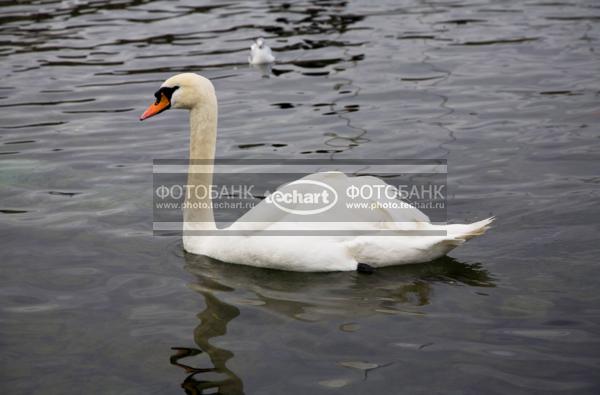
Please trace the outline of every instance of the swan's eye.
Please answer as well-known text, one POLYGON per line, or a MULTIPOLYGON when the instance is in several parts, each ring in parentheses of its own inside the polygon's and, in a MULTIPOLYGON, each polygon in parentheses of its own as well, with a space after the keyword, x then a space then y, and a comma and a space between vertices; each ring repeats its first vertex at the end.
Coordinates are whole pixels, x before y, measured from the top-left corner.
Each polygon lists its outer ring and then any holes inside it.
POLYGON ((179 86, 175 86, 173 87, 162 87, 157 91, 154 94, 156 101, 155 103, 158 104, 161 100, 162 95, 164 95, 169 101, 170 103, 172 96, 173 92, 178 89, 179 89, 179 86))
POLYGON ((154 95, 156 99, 155 104, 158 104, 160 102, 161 98, 161 92, 160 90, 156 92, 155 91, 154 95))

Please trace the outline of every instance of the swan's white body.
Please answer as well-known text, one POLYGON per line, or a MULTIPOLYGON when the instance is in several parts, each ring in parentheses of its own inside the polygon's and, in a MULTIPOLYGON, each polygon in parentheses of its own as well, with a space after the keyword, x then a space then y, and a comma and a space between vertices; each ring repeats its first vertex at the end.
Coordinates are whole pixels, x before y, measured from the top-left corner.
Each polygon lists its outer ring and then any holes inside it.
POLYGON ((265 44, 264 39, 260 38, 251 45, 250 50, 249 63, 254 65, 274 63, 275 57, 273 56, 271 48, 265 44))
MULTIPOLYGON (((184 209, 184 231, 183 242, 185 250, 194 254, 205 255, 222 261, 259 267, 296 271, 343 271, 356 270, 359 263, 365 263, 375 267, 426 262, 443 256, 472 237, 483 234, 494 218, 468 224, 444 225, 432 224, 427 216, 412 206, 400 209, 353 210, 340 203, 309 222, 295 221, 296 217, 263 200, 227 229, 216 229, 212 209, 196 210, 184 209), (306 231, 309 235, 293 235, 300 231, 306 231), (385 231, 387 235, 378 235, 374 231, 385 231)), ((188 174, 188 184, 199 185, 211 185, 217 125, 217 102, 213 87, 208 79, 192 73, 184 73, 168 79, 162 87, 178 87, 171 99, 171 107, 190 109, 190 157, 194 159, 211 159, 199 172, 197 163, 194 171, 188 174)), ((351 185, 370 184, 385 184, 382 180, 372 177, 349 177, 339 172, 326 172, 308 175, 302 179, 322 182, 341 192, 351 185)), ((188 207, 199 207, 211 202, 208 196, 204 201, 189 202, 188 207)), ((385 199, 380 201, 382 207, 390 207, 385 199)))
MULTIPOLYGON (((448 252, 470 238, 483 233, 490 223, 490 219, 467 225, 434 225, 429 222, 429 218, 416 208, 364 210, 360 211, 347 209, 344 202, 339 202, 331 209, 321 214, 310 222, 295 221, 296 216, 285 212, 263 200, 235 223, 213 236, 184 236, 184 248, 191 253, 205 255, 224 261, 275 269, 302 271, 343 271, 356 270, 358 263, 366 263, 374 267, 427 262, 443 256, 448 252), (287 234, 301 231, 325 234, 317 236, 300 236, 287 234), (245 231, 249 236, 227 236, 228 232, 234 234, 245 231), (350 214, 354 222, 343 220, 350 214), (384 236, 378 236, 376 232, 386 232, 384 236)), ((309 175, 301 179, 321 182, 333 187, 341 198, 348 186, 373 185, 384 183, 373 177, 349 177, 339 172, 328 172, 309 175)), ((186 230, 205 229, 202 224, 186 224, 186 230)))

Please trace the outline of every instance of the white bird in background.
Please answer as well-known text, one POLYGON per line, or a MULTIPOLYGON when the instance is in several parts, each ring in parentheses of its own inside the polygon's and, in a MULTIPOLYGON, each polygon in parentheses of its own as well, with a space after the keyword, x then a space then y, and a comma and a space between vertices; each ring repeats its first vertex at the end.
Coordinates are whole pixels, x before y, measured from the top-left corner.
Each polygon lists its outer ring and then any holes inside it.
MULTIPOLYGON (((370 204, 380 203, 377 210, 353 210, 340 202, 312 222, 301 222, 292 214, 283 211, 266 201, 262 201, 227 228, 218 229, 215 222, 210 194, 200 197, 196 193, 186 196, 186 205, 183 211, 184 223, 183 247, 190 253, 208 256, 222 261, 259 267, 295 271, 344 271, 361 269, 360 265, 376 267, 425 262, 441 257, 470 239, 483 234, 489 227, 493 218, 467 224, 433 224, 424 213, 406 202, 404 208, 383 208, 393 206, 389 197, 364 200, 370 204), (285 235, 289 231, 315 232, 315 235, 285 235), (364 232, 390 232, 394 235, 360 234, 364 232), (354 230, 359 233, 345 235, 336 233, 354 230), (406 235, 416 231, 427 231, 420 235, 406 235), (195 231, 208 231, 208 235, 197 235, 195 231), (251 233, 237 236, 236 231, 251 233), (323 229, 329 233, 319 234, 323 229)), ((213 184, 213 161, 215 154, 217 127, 217 100, 212 82, 198 74, 182 73, 167 79, 155 94, 156 100, 139 119, 144 120, 171 108, 188 110, 190 118, 190 158, 208 160, 206 164, 190 166, 187 184, 203 187, 207 191, 213 184)), ((373 176, 349 177, 340 172, 322 172, 309 175, 300 180, 304 184, 325 184, 341 193, 354 185, 389 185, 373 176)), ((280 190, 294 186, 297 182, 282 186, 280 190)))
POLYGON ((249 63, 254 65, 263 64, 267 64, 275 62, 275 57, 273 56, 271 48, 265 44, 264 38, 259 38, 251 45, 250 50, 249 63))

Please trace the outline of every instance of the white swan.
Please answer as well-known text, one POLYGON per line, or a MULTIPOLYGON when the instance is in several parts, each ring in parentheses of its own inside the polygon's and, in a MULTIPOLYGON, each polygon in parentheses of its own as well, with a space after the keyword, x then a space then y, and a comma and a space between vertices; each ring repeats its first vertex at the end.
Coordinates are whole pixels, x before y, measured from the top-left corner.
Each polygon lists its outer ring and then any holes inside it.
POLYGON ((259 38, 251 45, 250 50, 249 63, 254 65, 274 63, 275 57, 273 56, 271 48, 265 44, 264 38, 259 38))
MULTIPOLYGON (((315 222, 296 222, 294 216, 264 200, 227 229, 216 229, 212 209, 184 209, 183 242, 185 250, 191 253, 203 255, 227 262, 269 268, 296 271, 355 271, 360 263, 376 267, 414 263, 427 262, 442 256, 471 238, 484 233, 494 218, 468 224, 441 225, 431 224, 427 216, 410 205, 401 209, 351 210, 340 204, 326 212, 315 222), (392 232, 393 236, 364 234, 364 230, 392 232), (436 235, 407 235, 407 231, 430 232, 436 235), (308 231, 308 236, 291 235, 285 231, 308 231), (326 234, 312 235, 321 230, 330 230, 326 234), (198 236, 196 230, 211 234, 198 236), (240 236, 239 231, 252 231, 240 236), (353 235, 343 232, 357 230, 353 235), (346 222, 349 216, 355 222, 346 222)), ((139 119, 143 120, 170 108, 187 109, 190 113, 190 159, 206 159, 202 165, 194 164, 194 171, 188 172, 188 185, 212 185, 217 127, 217 100, 213 85, 208 79, 194 73, 182 73, 167 79, 155 94, 156 100, 139 119)), ((344 191, 349 185, 374 184, 388 185, 374 177, 349 177, 339 172, 314 173, 301 180, 323 182, 338 191, 344 191)), ((192 194, 186 202, 188 207, 211 207, 210 195, 200 199, 192 194)), ((382 204, 384 208, 389 201, 369 201, 382 204)))

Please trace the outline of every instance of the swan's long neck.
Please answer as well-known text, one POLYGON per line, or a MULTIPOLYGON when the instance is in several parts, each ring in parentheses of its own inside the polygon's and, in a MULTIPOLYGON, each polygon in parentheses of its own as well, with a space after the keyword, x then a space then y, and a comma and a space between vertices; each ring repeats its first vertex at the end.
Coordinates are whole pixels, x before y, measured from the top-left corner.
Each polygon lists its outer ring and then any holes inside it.
POLYGON ((216 97, 212 96, 202 104, 191 109, 190 114, 190 158, 187 184, 195 187, 199 193, 187 193, 186 202, 183 213, 185 229, 211 230, 216 228, 211 202, 210 193, 206 193, 212 184, 213 178, 213 162, 215 154, 217 127, 217 106, 216 97))

